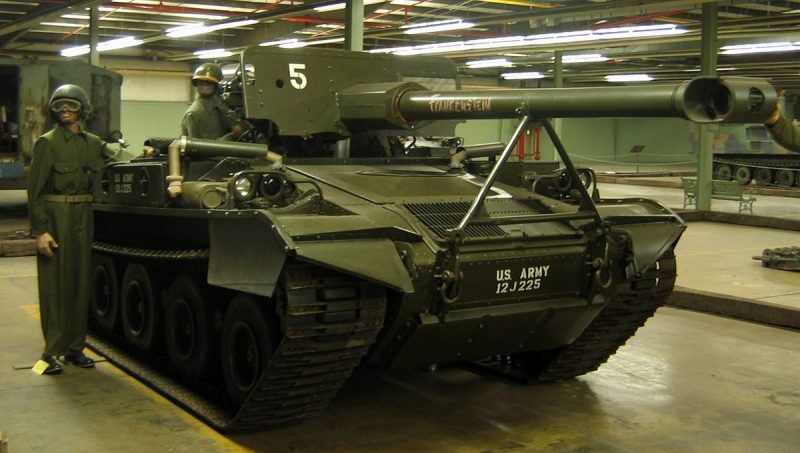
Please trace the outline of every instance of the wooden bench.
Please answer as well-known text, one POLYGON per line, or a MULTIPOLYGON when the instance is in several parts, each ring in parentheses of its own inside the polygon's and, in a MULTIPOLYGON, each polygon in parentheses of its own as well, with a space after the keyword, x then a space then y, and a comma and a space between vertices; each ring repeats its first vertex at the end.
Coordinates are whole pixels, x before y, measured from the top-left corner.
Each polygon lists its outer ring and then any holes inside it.
MULTIPOLYGON (((753 204, 756 200, 747 189, 743 189, 741 185, 735 181, 712 180, 712 189, 711 198, 715 199, 735 201, 739 201, 739 207, 738 212, 740 213, 747 209, 753 215, 753 204)), ((697 180, 694 178, 683 178, 682 176, 681 181, 684 194, 684 208, 692 205, 696 206, 697 180)))

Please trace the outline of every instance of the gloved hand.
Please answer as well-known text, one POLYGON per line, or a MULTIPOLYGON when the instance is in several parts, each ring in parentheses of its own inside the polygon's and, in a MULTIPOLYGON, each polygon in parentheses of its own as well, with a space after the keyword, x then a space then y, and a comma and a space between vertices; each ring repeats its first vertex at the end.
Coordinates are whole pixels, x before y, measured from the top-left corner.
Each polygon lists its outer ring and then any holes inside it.
POLYGON ((44 233, 36 238, 36 243, 39 253, 45 256, 50 257, 54 256, 55 249, 59 247, 53 237, 48 233, 44 233))

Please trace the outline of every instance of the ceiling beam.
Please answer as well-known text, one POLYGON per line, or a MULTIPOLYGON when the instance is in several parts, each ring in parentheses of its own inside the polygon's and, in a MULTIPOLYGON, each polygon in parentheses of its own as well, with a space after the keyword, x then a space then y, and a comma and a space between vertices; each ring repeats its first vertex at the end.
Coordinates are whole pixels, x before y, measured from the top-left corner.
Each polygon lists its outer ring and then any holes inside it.
POLYGON ((3 36, 20 31, 26 30, 53 16, 60 15, 69 12, 81 11, 87 8, 102 4, 107 2, 107 0, 71 0, 43 9, 38 12, 32 12, 27 14, 22 18, 4 25, 0 30, 0 36, 3 36))

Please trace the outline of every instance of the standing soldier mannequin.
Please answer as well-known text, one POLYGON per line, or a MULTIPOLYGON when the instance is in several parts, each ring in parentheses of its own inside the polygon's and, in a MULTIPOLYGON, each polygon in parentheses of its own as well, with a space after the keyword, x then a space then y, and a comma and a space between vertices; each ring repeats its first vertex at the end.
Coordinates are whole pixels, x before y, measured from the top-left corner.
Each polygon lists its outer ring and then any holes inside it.
POLYGON ((87 327, 89 304, 91 247, 93 234, 92 199, 92 178, 103 166, 104 143, 96 136, 84 131, 81 125, 92 113, 86 92, 79 86, 69 84, 58 87, 52 95, 48 106, 58 123, 52 130, 44 134, 36 141, 27 183, 32 230, 38 248, 37 265, 40 312, 45 344, 41 362, 34 368, 46 374, 61 374, 64 370, 55 357, 64 356, 64 361, 85 368, 94 367, 94 361, 83 354, 87 327))
POLYGON ((192 138, 211 139, 215 140, 221 138, 231 130, 233 125, 226 108, 218 101, 216 95, 219 83, 222 79, 222 72, 219 66, 213 63, 204 63, 195 70, 192 79, 192 85, 196 87, 198 93, 194 101, 187 110, 184 115, 181 126, 181 135, 192 138))

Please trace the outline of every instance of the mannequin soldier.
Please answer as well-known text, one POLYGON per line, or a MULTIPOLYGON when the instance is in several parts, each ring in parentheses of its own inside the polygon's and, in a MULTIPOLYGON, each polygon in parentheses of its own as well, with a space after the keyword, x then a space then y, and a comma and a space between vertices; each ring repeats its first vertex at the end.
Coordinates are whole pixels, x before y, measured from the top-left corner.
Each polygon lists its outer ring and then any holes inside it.
POLYGON ((211 139, 215 140, 221 138, 231 131, 233 123, 226 109, 217 99, 218 86, 223 77, 222 71, 218 65, 213 63, 204 63, 195 70, 192 79, 192 85, 197 88, 197 96, 184 115, 181 126, 181 135, 192 138, 211 139))
POLYGON ((31 232, 35 237, 38 251, 37 262, 40 314, 45 343, 42 359, 47 365, 43 374, 63 374, 63 368, 56 358, 64 355, 64 361, 85 368, 94 367, 94 361, 84 355, 89 303, 91 247, 93 234, 92 199, 91 193, 93 176, 103 167, 104 143, 96 136, 83 130, 82 124, 91 114, 91 106, 84 90, 76 85, 67 84, 57 88, 50 97, 49 108, 58 123, 52 130, 42 135, 35 143, 27 184, 32 227, 31 232))

